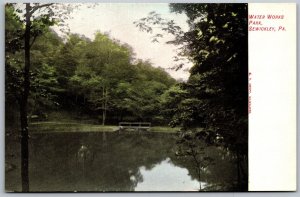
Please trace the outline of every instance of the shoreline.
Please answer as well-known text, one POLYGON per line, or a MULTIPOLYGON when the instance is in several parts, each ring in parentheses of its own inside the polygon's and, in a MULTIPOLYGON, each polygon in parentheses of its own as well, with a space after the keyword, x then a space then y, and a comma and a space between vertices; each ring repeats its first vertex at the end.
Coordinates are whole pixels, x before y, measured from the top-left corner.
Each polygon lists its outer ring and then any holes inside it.
MULTIPOLYGON (((91 124, 76 122, 70 122, 50 121, 47 121, 43 122, 33 122, 29 124, 29 128, 30 132, 37 133, 47 133, 66 132, 119 132, 118 126, 114 125, 104 125, 91 124)), ((153 126, 155 127, 151 127, 149 132, 173 133, 175 133, 181 129, 178 127, 173 128, 166 126, 153 126)), ((134 132, 136 131, 129 130, 129 131, 134 132)))

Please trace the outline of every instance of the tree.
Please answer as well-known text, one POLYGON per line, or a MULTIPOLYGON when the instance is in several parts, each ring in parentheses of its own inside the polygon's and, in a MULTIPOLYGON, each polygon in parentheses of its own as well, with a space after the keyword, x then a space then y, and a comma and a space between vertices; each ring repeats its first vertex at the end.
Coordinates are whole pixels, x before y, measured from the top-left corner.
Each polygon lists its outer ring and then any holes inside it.
MULTIPOLYGON (((88 101, 92 103, 95 110, 101 110, 102 114, 102 123, 104 126, 106 119, 106 115, 110 105, 110 93, 120 78, 124 77, 125 72, 130 72, 130 59, 131 54, 129 50, 116 41, 110 39, 108 35, 102 34, 98 32, 95 37, 93 41, 87 44, 83 53, 84 55, 83 59, 77 69, 84 69, 89 72, 86 79, 88 81, 82 83, 88 91, 88 101)), ((76 73, 80 75, 79 71, 76 73)))
MULTIPOLYGON (((154 68, 149 62, 137 61, 133 61, 134 55, 130 46, 121 43, 117 40, 110 38, 109 35, 98 32, 93 40, 81 45, 78 49, 76 62, 77 66, 72 77, 65 75, 61 75, 67 79, 71 87, 70 91, 76 94, 75 98, 82 96, 87 100, 85 107, 89 107, 92 111, 101 114, 99 119, 103 125, 108 121, 122 121, 124 113, 133 120, 143 120, 150 119, 157 108, 158 100, 159 96, 171 85, 175 82, 162 68, 154 68)), ((81 43, 85 38, 78 38, 76 43, 81 43)), ((77 45, 70 46, 69 50, 74 51, 77 45)))
MULTIPOLYGON (((24 19, 18 20, 25 25, 16 31, 20 31, 19 37, 15 37, 15 40, 24 40, 24 44, 22 49, 24 49, 24 66, 21 71, 22 75, 22 82, 20 85, 20 95, 18 96, 18 100, 20 111, 21 135, 21 165, 22 187, 22 191, 27 192, 29 191, 28 161, 28 100, 30 93, 31 73, 30 75, 31 61, 31 54, 30 50, 39 35, 43 34, 47 27, 54 25, 58 17, 54 14, 59 14, 66 13, 66 11, 60 11, 54 12, 59 6, 51 3, 47 4, 33 3, 34 4, 26 3, 24 9, 24 5, 18 4, 15 5, 15 8, 21 17, 23 12, 24 19), (38 15, 36 11, 40 11, 38 15)), ((12 4, 7 4, 8 8, 12 6, 12 4)))
MULTIPOLYGON (((115 123, 117 121, 122 121, 124 118, 128 120, 151 120, 153 115, 155 115, 159 104, 159 97, 170 86, 174 84, 175 80, 168 75, 162 68, 154 68, 150 62, 139 60, 134 60, 134 54, 130 46, 112 38, 108 35, 97 32, 94 40, 87 41, 82 37, 76 34, 76 44, 71 45, 67 41, 68 51, 72 51, 71 55, 63 49, 67 48, 64 45, 60 53, 62 58, 67 57, 78 58, 75 60, 65 62, 70 64, 76 61, 76 68, 71 74, 67 75, 59 72, 58 75, 65 78, 69 87, 68 91, 76 100, 76 106, 80 102, 78 98, 84 97, 84 103, 82 107, 98 114, 99 120, 104 125, 107 121, 115 123)), ((63 65, 59 70, 65 70, 65 65, 59 60, 56 66, 63 65)))
POLYGON ((75 74, 76 68, 76 67, 80 65, 84 58, 86 46, 90 41, 89 39, 83 36, 76 34, 70 34, 67 39, 66 43, 59 48, 58 52, 57 59, 55 62, 55 66, 57 71, 58 77, 58 81, 61 87, 62 87, 67 91, 69 87, 69 78, 71 77, 75 74))
POLYGON ((28 99, 30 88, 30 72, 29 74, 30 68, 30 47, 32 22, 31 21, 31 17, 34 12, 34 10, 29 3, 26 4, 25 21, 25 26, 24 45, 25 57, 24 72, 23 76, 24 80, 23 85, 23 90, 21 94, 20 104, 20 108, 21 130, 21 168, 22 184, 22 188, 23 192, 28 192, 29 190, 29 186, 28 163, 28 124, 27 113, 28 115, 27 108, 28 99))
POLYGON ((193 25, 191 31, 186 34, 188 40, 190 41, 188 47, 190 55, 195 63, 191 70, 191 75, 185 87, 190 92, 188 96, 202 102, 198 109, 201 116, 196 114, 196 122, 204 123, 205 130, 198 132, 198 135, 205 139, 207 143, 221 145, 234 153, 236 157, 238 179, 240 190, 247 186, 247 178, 244 166, 248 151, 248 111, 247 106, 248 98, 247 89, 248 81, 247 28, 247 4, 203 4, 193 7, 191 5, 173 4, 173 10, 179 12, 185 12, 190 19, 189 23, 193 25), (200 18, 200 22, 194 22, 200 18))
MULTIPOLYGON (((182 97, 174 114, 172 122, 174 126, 178 125, 182 126, 184 132, 194 132, 198 138, 203 140, 209 145, 221 146, 234 154, 237 166, 237 179, 239 184, 236 190, 245 190, 247 187, 247 180, 246 171, 248 147, 248 110, 247 108, 248 96, 247 92, 248 88, 248 69, 247 64, 248 60, 247 45, 247 4, 171 4, 170 7, 173 12, 186 14, 188 18, 189 30, 185 32, 176 25, 174 21, 169 21, 161 18, 159 14, 151 12, 148 17, 134 23, 142 30, 152 32, 155 26, 168 33, 175 35, 175 39, 167 42, 181 47, 178 56, 185 56, 194 64, 190 71, 191 75, 186 83, 182 83, 181 87, 186 93, 182 97)), ((176 70, 184 65, 175 67, 176 70)))

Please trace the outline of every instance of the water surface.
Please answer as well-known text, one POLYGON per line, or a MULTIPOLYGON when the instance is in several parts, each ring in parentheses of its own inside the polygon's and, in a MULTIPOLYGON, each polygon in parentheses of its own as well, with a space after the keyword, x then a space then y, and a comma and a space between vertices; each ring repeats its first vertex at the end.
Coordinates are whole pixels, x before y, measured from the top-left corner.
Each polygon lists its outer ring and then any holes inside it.
POLYGON ((212 148, 207 150, 212 157, 214 157, 215 163, 202 172, 200 181, 193 161, 190 157, 178 157, 175 155, 176 147, 176 137, 174 134, 160 133, 147 133, 143 134, 131 133, 98 133, 94 132, 88 133, 69 133, 41 133, 32 135, 30 142, 30 171, 30 190, 33 191, 199 191, 200 182, 202 190, 226 190, 226 185, 234 183, 236 179, 234 166, 218 148, 212 148), (84 150, 79 150, 84 146, 84 150))

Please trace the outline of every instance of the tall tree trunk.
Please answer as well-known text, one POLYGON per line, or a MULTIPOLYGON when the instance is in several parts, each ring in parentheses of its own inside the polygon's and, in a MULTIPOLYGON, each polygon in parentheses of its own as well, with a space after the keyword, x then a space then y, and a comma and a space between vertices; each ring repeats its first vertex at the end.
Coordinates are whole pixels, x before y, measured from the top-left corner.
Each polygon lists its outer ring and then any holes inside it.
POLYGON ((107 88, 103 87, 102 90, 102 97, 103 95, 102 104, 102 124, 104 127, 106 119, 107 105, 107 88))
POLYGON ((105 109, 103 108, 105 108, 104 104, 105 106, 105 97, 104 86, 102 89, 102 124, 104 127, 105 123, 105 109))
POLYGON ((26 3, 26 13, 25 38, 24 42, 25 46, 25 56, 24 75, 23 90, 20 103, 20 110, 21 132, 21 169, 22 187, 22 191, 24 192, 28 192, 29 190, 29 174, 28 169, 29 164, 28 160, 29 156, 28 145, 28 130, 27 105, 29 93, 30 85, 30 72, 29 74, 30 66, 30 30, 31 26, 30 15, 31 17, 30 10, 31 8, 29 3, 26 3))
POLYGON ((104 110, 105 114, 104 119, 104 123, 105 123, 107 115, 107 108, 108 96, 108 92, 106 87, 105 89, 105 97, 104 110))

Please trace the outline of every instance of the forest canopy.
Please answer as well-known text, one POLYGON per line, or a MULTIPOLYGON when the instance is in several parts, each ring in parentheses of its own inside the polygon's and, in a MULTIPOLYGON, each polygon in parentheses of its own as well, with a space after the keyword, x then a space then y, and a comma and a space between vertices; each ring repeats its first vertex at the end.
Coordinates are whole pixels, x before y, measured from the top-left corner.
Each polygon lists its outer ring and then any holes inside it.
MULTIPOLYGON (((120 121, 150 121, 159 124, 168 124, 157 110, 161 108, 162 94, 177 82, 161 67, 153 67, 151 62, 140 60, 135 58, 133 50, 128 44, 121 42, 113 38, 108 34, 96 32, 93 40, 77 34, 70 34, 65 41, 54 31, 49 26, 45 26, 41 35, 36 37, 31 49, 31 68, 30 72, 31 82, 31 89, 29 99, 29 117, 34 117, 45 121, 51 111, 67 111, 75 116, 75 118, 86 117, 102 124, 108 123, 115 124, 120 121)), ((24 28, 13 6, 6 6, 6 99, 6 117, 8 122, 14 122, 18 117, 16 104, 20 98, 20 94, 22 81, 22 70, 24 62, 23 42, 17 39, 19 35, 23 34, 24 28)))

